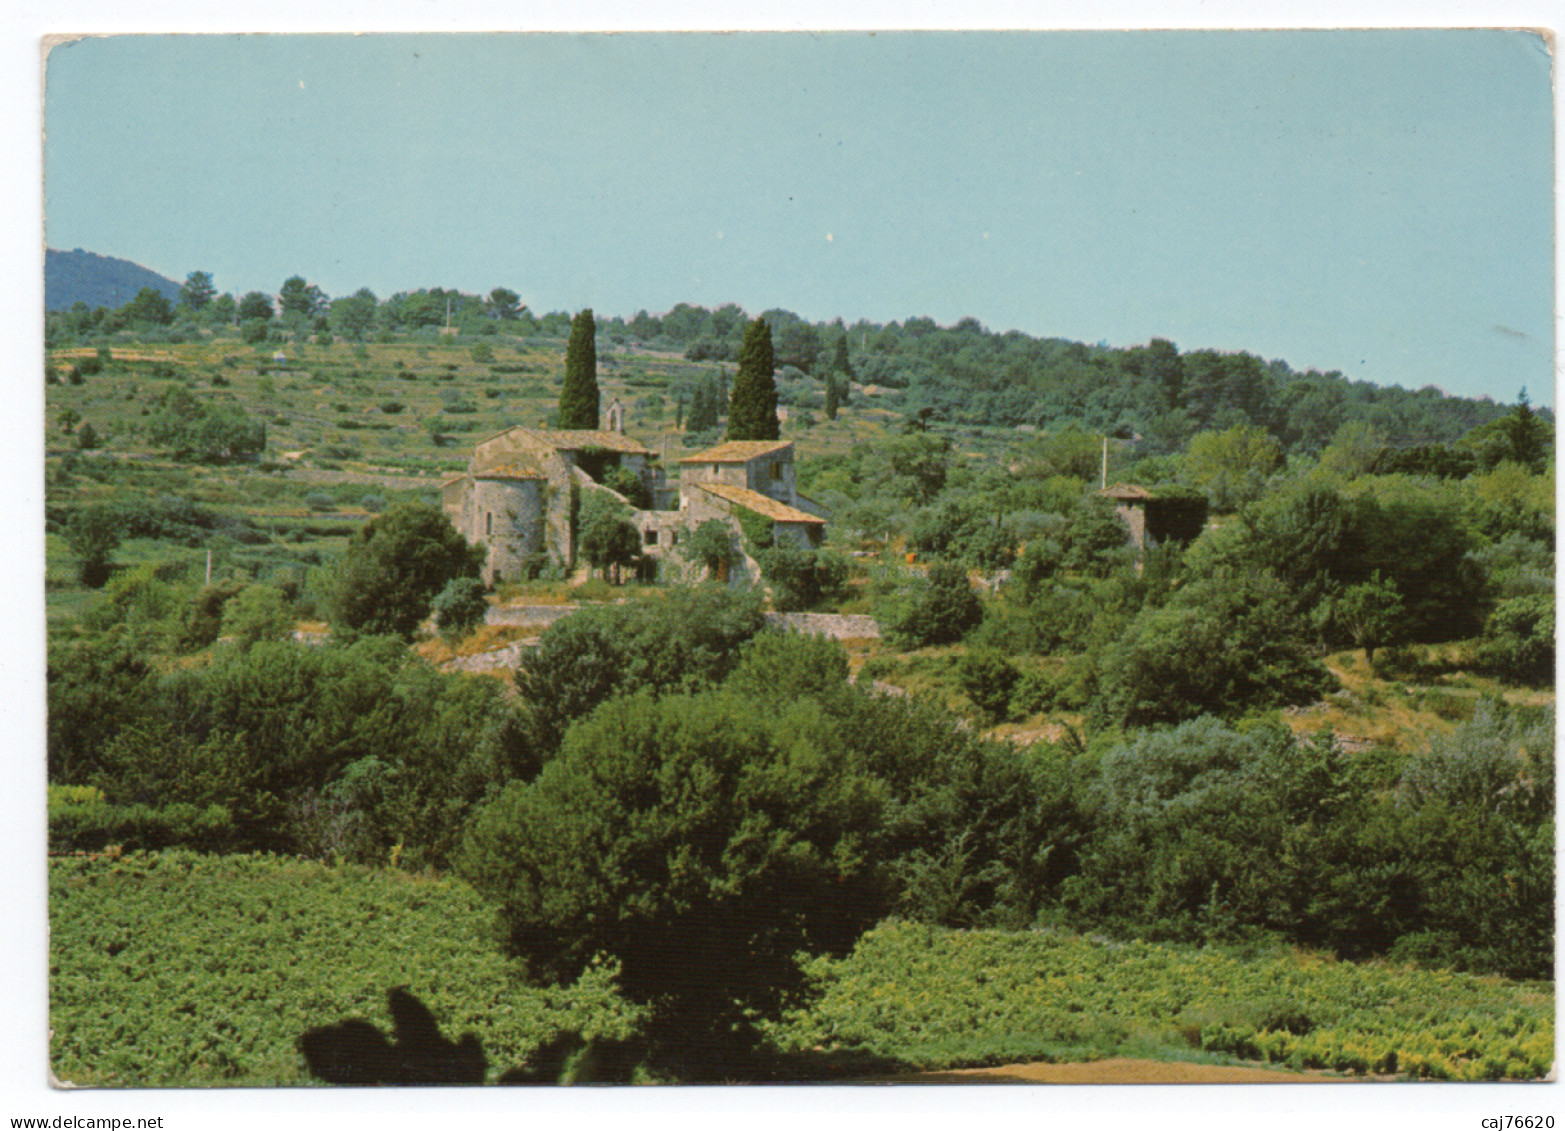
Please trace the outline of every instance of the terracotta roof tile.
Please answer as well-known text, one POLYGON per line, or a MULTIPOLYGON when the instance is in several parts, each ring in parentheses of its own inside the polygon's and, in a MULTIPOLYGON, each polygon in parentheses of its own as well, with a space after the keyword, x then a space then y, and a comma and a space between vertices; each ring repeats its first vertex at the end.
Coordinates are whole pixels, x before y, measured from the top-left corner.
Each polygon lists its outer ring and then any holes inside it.
POLYGON ((652 451, 637 441, 621 433, 603 430, 565 430, 521 429, 545 444, 561 450, 574 451, 597 448, 625 454, 654 455, 652 451))
POLYGON ((1100 496, 1110 498, 1130 501, 1151 499, 1155 497, 1153 492, 1139 485, 1117 483, 1111 487, 1105 488, 1096 493, 1100 496))
POLYGON ((728 441, 713 448, 683 458, 678 462, 682 464, 693 463, 743 463, 764 455, 790 448, 793 441, 782 441, 728 441))
POLYGON ((714 496, 744 507, 774 521, 825 525, 825 520, 749 489, 721 483, 701 482, 694 485, 714 496))
POLYGON ((488 466, 474 472, 472 477, 484 479, 510 479, 541 480, 547 478, 540 470, 517 461, 509 461, 488 466))
POLYGON ((628 454, 656 455, 652 451, 637 441, 621 433, 603 430, 567 430, 531 428, 517 425, 479 439, 475 444, 482 445, 511 434, 518 434, 540 445, 568 451, 598 448, 628 454))

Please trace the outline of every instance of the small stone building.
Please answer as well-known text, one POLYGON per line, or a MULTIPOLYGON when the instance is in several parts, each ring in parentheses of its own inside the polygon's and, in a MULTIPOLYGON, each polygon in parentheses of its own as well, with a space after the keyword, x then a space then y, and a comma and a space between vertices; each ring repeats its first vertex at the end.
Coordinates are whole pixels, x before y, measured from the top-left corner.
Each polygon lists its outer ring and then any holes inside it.
POLYGON ((792 441, 731 441, 681 459, 680 506, 692 529, 711 518, 735 520, 740 508, 772 520, 774 539, 808 548, 821 545, 826 524, 822 508, 797 493, 792 441))
POLYGON ((1117 513, 1127 527, 1129 544, 1139 553, 1149 547, 1170 541, 1188 543, 1200 534, 1206 520, 1207 506, 1204 497, 1177 495, 1166 497, 1139 485, 1117 483, 1096 493, 1100 496, 1113 500, 1117 513))
POLYGON ((572 562, 576 556, 571 521, 572 484, 578 491, 595 489, 609 471, 619 468, 636 476, 654 499, 664 490, 663 472, 655 453, 618 431, 533 429, 517 426, 478 442, 466 473, 442 484, 442 507, 454 525, 468 540, 489 547, 482 577, 490 584, 523 576, 530 560, 542 554, 557 562, 572 562))

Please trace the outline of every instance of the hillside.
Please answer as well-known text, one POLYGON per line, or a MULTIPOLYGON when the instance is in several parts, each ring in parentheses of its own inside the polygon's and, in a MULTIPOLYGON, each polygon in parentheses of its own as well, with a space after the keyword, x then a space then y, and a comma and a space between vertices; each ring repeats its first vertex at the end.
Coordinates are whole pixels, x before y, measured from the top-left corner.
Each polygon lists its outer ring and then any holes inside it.
POLYGON ((96 254, 78 248, 68 252, 49 248, 46 253, 45 280, 46 311, 66 310, 79 301, 90 307, 104 306, 115 309, 129 302, 143 287, 152 287, 173 302, 178 296, 181 285, 131 261, 96 254))
MULTIPOLYGON (((452 324, 355 323, 334 303, 324 320, 180 311, 168 322, 57 312, 45 367, 49 774, 52 1069, 77 1085, 302 1083, 300 1036, 358 1014, 380 1029, 390 986, 405 985, 449 1042, 472 1032, 494 1074, 589 1079, 596 1061, 613 1079, 873 1079, 1045 1058, 1123 1058, 1404 1078, 1535 1079, 1551 1064, 1554 950, 1554 478, 1551 425, 1541 412, 1307 377, 1244 357, 1164 349, 996 367, 991 352, 1026 346, 971 327, 841 335, 826 369, 779 333, 780 435, 796 445, 799 488, 833 516, 820 550, 759 549, 763 588, 695 584, 686 572, 620 585, 560 559, 486 597, 503 606, 578 606, 534 641, 509 622, 413 641, 364 633, 342 597, 402 574, 349 549, 418 525, 444 546, 443 485, 485 435, 557 421, 569 320, 452 315, 452 324), (1205 529, 1137 555, 1100 479, 1201 502, 1205 529), (880 633, 848 643, 762 631, 771 607, 873 616, 880 633), (1010 425, 965 373, 1010 372, 1030 422, 1010 425), (1169 428, 1126 436, 1099 384, 1169 428), (936 386, 975 393, 947 410, 921 399, 936 386), (352 938, 393 925, 371 955, 352 938), (659 963, 704 947, 700 968, 659 963), (947 366, 937 341, 970 337, 947 366), (850 394, 826 413, 827 382, 850 394)), ((686 346, 662 330, 599 323, 598 394, 670 471, 724 434, 705 411, 732 370, 719 345, 686 346)))

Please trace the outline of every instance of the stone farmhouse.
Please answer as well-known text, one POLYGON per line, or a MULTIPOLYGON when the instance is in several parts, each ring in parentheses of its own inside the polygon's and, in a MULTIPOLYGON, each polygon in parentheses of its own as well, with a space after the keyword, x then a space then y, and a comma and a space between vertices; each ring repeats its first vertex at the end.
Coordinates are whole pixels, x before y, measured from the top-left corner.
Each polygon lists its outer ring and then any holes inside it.
MULTIPOLYGON (((647 558, 665 577, 688 574, 690 565, 679 552, 682 538, 708 520, 717 519, 730 527, 740 547, 740 516, 747 511, 771 521, 774 540, 807 548, 821 545, 827 521, 823 509, 797 493, 792 441, 730 441, 680 459, 678 489, 669 487, 658 455, 624 433, 624 413, 617 400, 604 415, 604 429, 566 430, 513 427, 477 442, 466 473, 442 483, 442 506, 449 520, 470 542, 488 547, 482 578, 489 584, 523 578, 543 563, 577 565, 572 499, 596 490, 609 493, 629 506, 647 558), (651 507, 639 508, 610 484, 630 489, 629 477, 639 482, 651 507)), ((732 582, 757 580, 760 570, 748 557, 726 577, 732 582)))

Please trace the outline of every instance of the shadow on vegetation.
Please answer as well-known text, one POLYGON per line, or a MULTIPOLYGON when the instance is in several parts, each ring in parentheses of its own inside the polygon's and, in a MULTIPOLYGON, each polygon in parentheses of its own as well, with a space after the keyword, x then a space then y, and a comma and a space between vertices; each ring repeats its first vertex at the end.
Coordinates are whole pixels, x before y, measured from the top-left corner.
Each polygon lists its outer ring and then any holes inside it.
POLYGON ((442 1037, 431 1011, 403 987, 390 989, 387 999, 393 1020, 393 1039, 388 1041, 382 1032, 364 1019, 354 1018, 306 1031, 298 1042, 311 1072, 328 1083, 348 1085, 408 1085, 483 1084, 488 1064, 476 1035, 467 1032, 456 1043, 442 1037))
POLYGON ((635 1083, 756 1084, 819 1083, 891 1075, 907 1071, 907 1064, 863 1052, 811 1050, 780 1052, 758 1043, 758 1034, 745 1027, 724 1033, 708 1027, 689 1027, 666 1023, 653 1025, 654 1032, 626 1040, 586 1039, 575 1033, 563 1033, 530 1054, 523 1066, 506 1072, 498 1079, 500 1084, 631 1084, 635 1083))
MULTIPOLYGON (((641 1082, 724 1083, 805 1083, 892 1075, 908 1068, 897 1061, 861 1052, 812 1050, 784 1053, 753 1046, 754 1033, 730 1033, 726 1041, 711 1033, 678 1033, 668 1030, 657 1039, 604 1040, 564 1032, 533 1051, 522 1065, 505 1071, 496 1082, 505 1085, 552 1084, 627 1084, 641 1082)), ((311 1074, 328 1083, 353 1086, 482 1085, 489 1065, 477 1035, 468 1032, 455 1042, 444 1038, 430 1009, 402 986, 387 993, 394 1026, 391 1038, 362 1017, 306 1030, 298 1042, 311 1074)))

